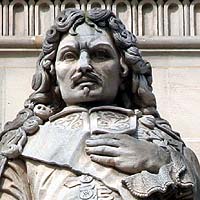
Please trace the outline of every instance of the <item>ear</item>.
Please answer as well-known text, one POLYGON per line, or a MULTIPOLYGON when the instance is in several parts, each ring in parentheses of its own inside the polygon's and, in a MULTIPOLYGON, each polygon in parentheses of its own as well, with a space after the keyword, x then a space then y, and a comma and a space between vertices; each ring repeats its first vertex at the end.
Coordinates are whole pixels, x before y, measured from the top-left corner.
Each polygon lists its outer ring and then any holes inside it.
POLYGON ((122 69, 121 74, 122 77, 126 77, 128 74, 128 67, 124 61, 124 59, 122 56, 120 59, 120 64, 122 69))

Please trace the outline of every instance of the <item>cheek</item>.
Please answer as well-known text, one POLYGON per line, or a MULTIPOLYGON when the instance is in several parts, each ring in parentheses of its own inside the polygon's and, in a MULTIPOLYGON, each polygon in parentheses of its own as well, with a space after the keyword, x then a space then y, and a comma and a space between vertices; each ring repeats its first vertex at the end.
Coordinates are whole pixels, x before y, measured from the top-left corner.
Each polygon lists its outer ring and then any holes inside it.
POLYGON ((58 80, 62 80, 66 78, 66 76, 68 76, 70 72, 70 70, 69 65, 66 65, 66 63, 60 62, 56 62, 55 67, 57 78, 58 80))
POLYGON ((98 71, 107 82, 118 82, 120 78, 120 67, 119 63, 111 61, 109 61, 105 63, 100 66, 98 71))

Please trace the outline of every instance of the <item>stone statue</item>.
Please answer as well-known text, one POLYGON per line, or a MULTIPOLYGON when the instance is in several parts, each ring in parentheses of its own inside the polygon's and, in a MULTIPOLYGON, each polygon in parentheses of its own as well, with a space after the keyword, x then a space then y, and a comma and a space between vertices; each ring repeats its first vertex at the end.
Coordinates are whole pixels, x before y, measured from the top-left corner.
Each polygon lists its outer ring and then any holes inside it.
POLYGON ((152 91, 152 75, 150 63, 143 59, 136 45, 136 37, 129 32, 118 18, 110 10, 93 9, 85 13, 76 9, 66 9, 56 18, 55 23, 46 34, 41 53, 38 60, 36 72, 33 78, 32 86, 35 91, 25 102, 24 109, 19 112, 15 120, 6 124, 1 134, 0 153, 0 199, 5 200, 98 200, 181 200, 185 199, 198 200, 200 196, 200 168, 197 158, 191 150, 186 147, 179 134, 173 131, 167 121, 161 118, 156 109, 156 101, 152 91))

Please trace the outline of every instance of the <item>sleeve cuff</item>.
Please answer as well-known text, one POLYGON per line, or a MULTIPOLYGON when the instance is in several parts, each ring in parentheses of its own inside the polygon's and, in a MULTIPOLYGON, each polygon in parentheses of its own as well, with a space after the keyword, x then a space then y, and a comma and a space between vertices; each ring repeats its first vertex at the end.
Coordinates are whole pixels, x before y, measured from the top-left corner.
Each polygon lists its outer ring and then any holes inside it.
POLYGON ((134 196, 142 198, 150 197, 152 194, 159 193, 164 194, 168 191, 169 187, 172 188, 176 190, 179 188, 184 188, 193 187, 193 181, 192 176, 186 168, 183 156, 180 153, 176 151, 170 151, 171 155, 171 159, 172 161, 168 164, 161 167, 158 173, 159 174, 154 174, 150 173, 147 171, 143 171, 140 173, 135 174, 124 179, 123 183, 128 189, 132 194, 134 196))

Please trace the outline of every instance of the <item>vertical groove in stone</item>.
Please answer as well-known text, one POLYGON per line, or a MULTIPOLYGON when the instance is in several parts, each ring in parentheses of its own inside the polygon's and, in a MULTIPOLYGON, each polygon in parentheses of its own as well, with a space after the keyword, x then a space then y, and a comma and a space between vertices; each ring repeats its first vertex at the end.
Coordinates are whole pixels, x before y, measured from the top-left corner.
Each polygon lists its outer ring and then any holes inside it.
POLYGON ((193 36, 200 35, 200 24, 199 20, 200 14, 200 1, 198 0, 194 0, 190 5, 190 32, 191 36, 193 36))
POLYGON ((59 13, 60 13, 61 9, 61 1, 59 0, 55 0, 54 4, 55 8, 55 16, 56 18, 59 13))
POLYGON ((143 16, 142 14, 142 10, 143 4, 142 6, 141 1, 138 6, 138 35, 141 36, 143 35, 143 31, 142 22, 143 24, 142 20, 143 16))
POLYGON ((190 28, 190 32, 191 36, 194 36, 195 34, 195 27, 194 29, 195 25, 195 23, 194 16, 195 18, 194 13, 194 5, 195 1, 193 1, 190 5, 190 23, 191 27, 190 28))
POLYGON ((86 11, 87 9, 87 0, 80 0, 80 2, 81 10, 86 11))
POLYGON ((164 1, 162 0, 158 0, 157 5, 158 3, 158 34, 159 36, 163 36, 164 34, 164 1))
POLYGON ((112 0, 105 0, 106 9, 108 10, 112 10, 112 0))
POLYGON ((132 30, 131 30, 134 35, 137 35, 138 33, 138 13, 137 9, 138 1, 137 0, 133 0, 131 1, 132 11, 132 21, 131 19, 132 23, 132 30))
POLYGON ((183 22, 184 26, 184 34, 185 36, 189 36, 190 34, 190 11, 189 7, 190 1, 188 0, 184 0, 183 2, 184 16, 184 24, 183 22))
POLYGON ((29 0, 28 5, 29 3, 29 34, 30 36, 34 36, 35 34, 35 1, 33 0, 29 0))
POLYGON ((6 36, 8 35, 8 31, 9 27, 8 29, 9 15, 8 10, 9 0, 3 0, 2 4, 3 6, 3 35, 6 36))
POLYGON ((2 28, 3 22, 2 16, 3 18, 2 13, 3 15, 2 10, 2 4, 0 2, 0 35, 1 37, 3 30, 2 32, 3 26, 2 28))

